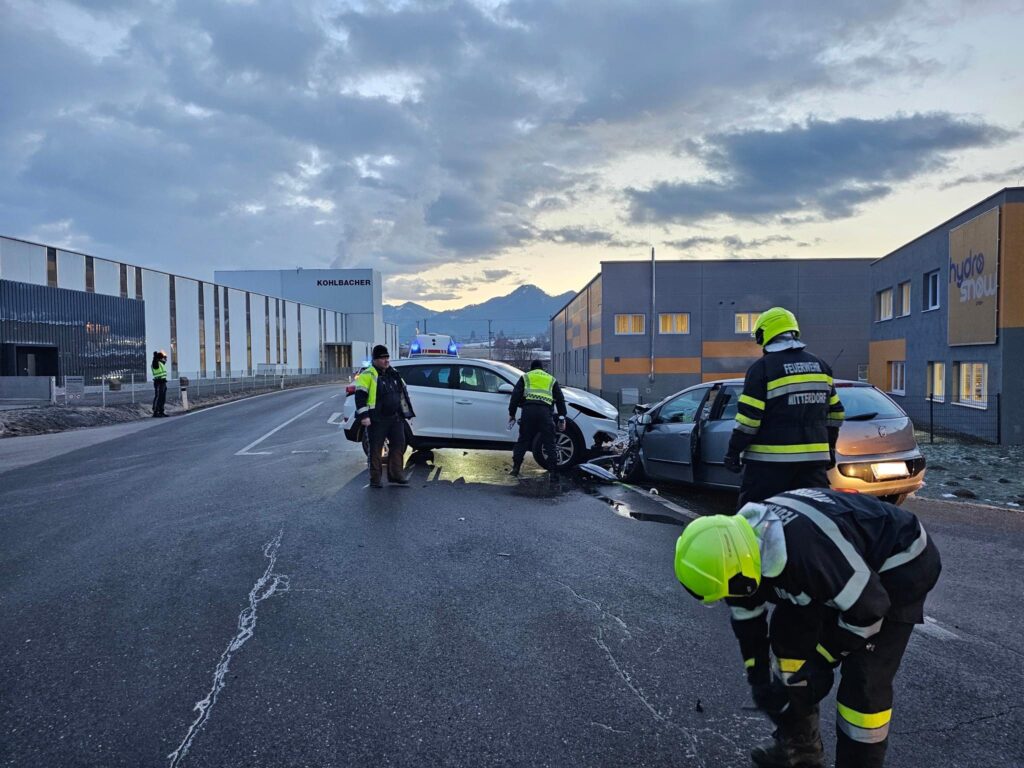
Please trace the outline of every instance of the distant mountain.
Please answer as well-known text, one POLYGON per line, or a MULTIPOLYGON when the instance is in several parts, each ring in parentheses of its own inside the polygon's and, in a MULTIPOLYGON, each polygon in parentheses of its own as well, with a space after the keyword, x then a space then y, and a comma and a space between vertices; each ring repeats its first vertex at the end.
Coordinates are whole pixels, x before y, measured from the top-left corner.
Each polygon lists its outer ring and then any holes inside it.
POLYGON ((499 332, 509 337, 532 336, 548 331, 550 317, 565 305, 575 293, 571 291, 552 297, 533 284, 521 286, 509 294, 458 309, 436 312, 413 302, 383 306, 384 321, 399 324, 399 339, 406 344, 415 333, 418 325, 421 332, 425 330, 453 335, 461 344, 476 340, 486 341, 488 329, 487 319, 491 320, 491 331, 496 338, 499 332))

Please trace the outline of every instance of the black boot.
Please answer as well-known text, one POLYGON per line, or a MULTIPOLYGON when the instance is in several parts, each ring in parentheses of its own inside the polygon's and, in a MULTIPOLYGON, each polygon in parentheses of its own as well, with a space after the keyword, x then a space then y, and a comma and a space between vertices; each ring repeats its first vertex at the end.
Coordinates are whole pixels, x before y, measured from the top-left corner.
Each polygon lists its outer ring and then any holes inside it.
POLYGON ((510 476, 514 477, 518 477, 520 474, 521 464, 514 464, 510 472, 510 476))
POLYGON ((756 747, 751 751, 751 760, 760 768, 824 768, 825 757, 819 729, 818 707, 811 712, 798 718, 791 715, 783 715, 783 720, 773 734, 773 741, 768 744, 756 747))

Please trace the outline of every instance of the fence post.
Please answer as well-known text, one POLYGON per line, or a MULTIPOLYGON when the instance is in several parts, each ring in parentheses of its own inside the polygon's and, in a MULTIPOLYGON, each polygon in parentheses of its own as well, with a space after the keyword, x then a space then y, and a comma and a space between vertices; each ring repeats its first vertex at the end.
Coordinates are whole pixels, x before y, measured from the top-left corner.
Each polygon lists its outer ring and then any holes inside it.
POLYGON ((929 396, 929 442, 934 444, 934 396, 929 396))
POLYGON ((101 375, 101 398, 102 408, 106 406, 105 398, 106 384, 106 377, 101 375))
POLYGON ((135 381, 134 372, 131 375, 131 403, 135 405, 135 381))

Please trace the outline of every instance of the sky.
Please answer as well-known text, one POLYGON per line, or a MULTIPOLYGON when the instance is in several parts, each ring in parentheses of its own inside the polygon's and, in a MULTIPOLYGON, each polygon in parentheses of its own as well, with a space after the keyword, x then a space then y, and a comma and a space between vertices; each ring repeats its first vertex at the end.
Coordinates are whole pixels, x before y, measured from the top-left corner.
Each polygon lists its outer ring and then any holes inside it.
POLYGON ((415 301, 439 310, 478 302, 532 282, 552 294, 582 288, 605 260, 658 259, 881 256, 1001 188, 1024 184, 1024 74, 1019 63, 1024 1, 778 0, 474 0, 385 2, 374 0, 0 0, 0 233, 209 280, 215 269, 373 267, 385 274, 385 302, 415 301))

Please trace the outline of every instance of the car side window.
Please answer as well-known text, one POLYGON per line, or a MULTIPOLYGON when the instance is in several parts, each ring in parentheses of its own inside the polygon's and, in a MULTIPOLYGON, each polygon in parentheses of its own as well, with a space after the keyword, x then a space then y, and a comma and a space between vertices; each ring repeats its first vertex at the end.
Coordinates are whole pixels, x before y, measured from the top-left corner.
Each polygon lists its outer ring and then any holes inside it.
POLYGON ((739 387, 730 386, 725 388, 720 396, 723 400, 724 404, 716 420, 734 420, 738 409, 738 399, 742 391, 739 387))
POLYGON ((686 392, 667 402, 660 410, 657 421, 664 423, 693 423, 695 419, 708 388, 704 387, 686 392))
POLYGON ((398 370, 407 386, 438 388, 449 389, 450 371, 450 366, 444 365, 421 365, 419 366, 403 366, 398 370))
POLYGON ((505 380, 489 370, 474 366, 459 366, 458 388, 461 390, 491 393, 498 393, 498 388, 505 380))

